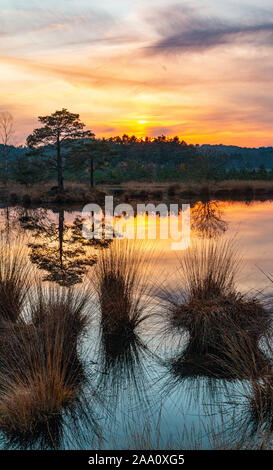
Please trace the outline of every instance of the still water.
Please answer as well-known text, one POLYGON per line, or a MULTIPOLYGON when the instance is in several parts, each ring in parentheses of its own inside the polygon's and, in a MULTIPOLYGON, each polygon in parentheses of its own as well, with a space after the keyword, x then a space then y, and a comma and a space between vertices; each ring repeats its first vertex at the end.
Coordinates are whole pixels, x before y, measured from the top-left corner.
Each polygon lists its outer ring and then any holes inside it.
MULTIPOLYGON (((205 449, 243 441, 250 438, 253 430, 247 397, 249 385, 246 381, 215 379, 207 377, 180 376, 174 365, 188 338, 162 338, 160 321, 148 320, 141 327, 141 342, 115 363, 107 364, 102 359, 99 332, 99 316, 95 314, 92 328, 85 340, 82 355, 90 376, 87 393, 80 416, 63 424, 63 434, 59 447, 72 449, 93 448, 123 449, 128 448, 168 448, 172 449, 201 448, 205 449)), ((81 210, 67 210, 59 207, 43 208, 4 207, 0 211, 2 235, 8 236, 15 232, 20 233, 23 241, 28 247, 28 257, 45 281, 56 282, 63 286, 76 285, 79 289, 88 271, 91 276, 97 249, 107 249, 107 244, 94 247, 81 237, 81 210)), ((235 202, 208 201, 191 204, 191 239, 219 239, 224 236, 236 236, 236 240, 244 259, 243 268, 237 280, 238 289, 243 292, 261 291, 270 296, 271 286, 264 273, 273 273, 273 201, 235 202)), ((142 244, 142 250, 151 251, 151 265, 147 266, 150 282, 155 285, 159 285, 177 282, 177 253, 171 249, 171 240, 160 240, 158 236, 155 241, 142 244)), ((128 219, 127 224, 134 224, 135 220, 128 219)), ((7 444, 3 436, 3 448, 7 444)))

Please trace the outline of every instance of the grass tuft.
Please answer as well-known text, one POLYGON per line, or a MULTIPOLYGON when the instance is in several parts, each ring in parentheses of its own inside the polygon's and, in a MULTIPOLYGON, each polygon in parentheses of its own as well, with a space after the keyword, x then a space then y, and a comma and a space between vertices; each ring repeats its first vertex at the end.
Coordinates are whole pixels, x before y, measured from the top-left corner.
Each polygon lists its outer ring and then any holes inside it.
POLYGON ((200 244, 195 244, 179 258, 179 270, 182 288, 174 294, 166 289, 159 294, 164 306, 164 316, 167 321, 166 332, 187 332, 189 336, 188 344, 183 352, 178 355, 179 361, 174 360, 175 368, 182 376, 197 375, 206 375, 212 377, 234 378, 240 376, 249 376, 246 365, 242 363, 240 372, 235 364, 243 358, 248 364, 250 350, 258 364, 266 368, 268 364, 259 351, 259 342, 263 335, 270 329, 272 318, 270 313, 258 298, 245 296, 236 290, 236 278, 242 264, 242 260, 236 248, 234 240, 222 239, 217 241, 211 240, 201 240, 200 244), (243 343, 247 351, 238 358, 238 353, 242 348, 243 343))
POLYGON ((42 439, 45 445, 57 446, 57 442, 52 441, 51 434, 51 428, 56 430, 56 423, 61 422, 63 413, 71 411, 76 400, 80 396, 85 379, 84 369, 78 354, 81 337, 88 323, 87 303, 88 297, 87 293, 69 289, 64 289, 57 286, 44 286, 38 285, 29 300, 24 316, 25 322, 18 325, 10 323, 5 325, 0 332, 1 351, 0 360, 0 391, 1 395, 0 410, 0 427, 9 437, 11 442, 17 439, 25 439, 29 441, 42 439))
POLYGON ((22 241, 19 237, 15 237, 10 241, 6 239, 1 239, 0 244, 0 321, 9 321, 14 323, 18 321, 28 294, 31 284, 30 279, 31 271, 31 267, 27 259, 27 255, 26 250, 23 245, 22 241))
POLYGON ((147 258, 136 245, 125 240, 115 240, 109 249, 100 252, 93 274, 92 282, 97 293, 101 311, 101 322, 102 328, 106 334, 117 335, 118 338, 124 335, 128 337, 132 335, 134 331, 147 317, 144 313, 147 307, 147 299, 149 298, 150 290, 147 279, 147 258))

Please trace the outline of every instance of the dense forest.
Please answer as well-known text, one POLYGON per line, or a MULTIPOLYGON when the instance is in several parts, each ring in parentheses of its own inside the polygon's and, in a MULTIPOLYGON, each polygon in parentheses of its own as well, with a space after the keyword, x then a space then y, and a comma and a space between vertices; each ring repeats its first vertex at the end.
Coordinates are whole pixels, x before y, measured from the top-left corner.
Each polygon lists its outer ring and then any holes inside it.
POLYGON ((28 138, 25 146, 16 147, 7 143, 0 144, 0 177, 2 182, 13 181, 26 185, 57 179, 59 188, 63 188, 63 179, 82 182, 89 181, 92 188, 97 183, 118 184, 127 181, 166 181, 244 179, 273 179, 273 147, 254 149, 220 145, 206 145, 198 146, 188 145, 184 140, 177 137, 169 138, 163 135, 155 138, 147 137, 143 139, 128 135, 118 136, 106 139, 102 138, 98 139, 91 131, 84 129, 84 125, 80 120, 79 115, 70 113, 64 109, 39 119, 43 126, 36 128, 28 138))
MULTIPOLYGON (((230 153, 230 147, 223 146, 219 149, 213 146, 204 146, 197 148, 187 144, 177 138, 169 139, 163 136, 153 139, 146 138, 143 142, 132 137, 124 136, 109 139, 104 142, 108 144, 108 150, 101 156, 99 164, 94 166, 94 178, 97 183, 119 183, 132 180, 149 181, 173 181, 191 179, 195 180, 202 179, 214 179, 218 180, 227 179, 273 179, 273 148, 247 149, 236 147, 230 153)), ((37 182, 52 180, 56 178, 52 153, 49 148, 43 153, 32 151, 27 147, 16 147, 10 146, 6 148, 0 144, 1 169, 0 177, 2 181, 8 179, 27 185, 37 182), (8 175, 3 162, 3 157, 6 153, 8 157, 8 175)), ((64 165, 64 177, 69 180, 87 181, 89 177, 88 162, 83 160, 80 165, 75 168, 69 156, 65 150, 64 165)), ((96 145, 102 140, 96 140, 96 145)))

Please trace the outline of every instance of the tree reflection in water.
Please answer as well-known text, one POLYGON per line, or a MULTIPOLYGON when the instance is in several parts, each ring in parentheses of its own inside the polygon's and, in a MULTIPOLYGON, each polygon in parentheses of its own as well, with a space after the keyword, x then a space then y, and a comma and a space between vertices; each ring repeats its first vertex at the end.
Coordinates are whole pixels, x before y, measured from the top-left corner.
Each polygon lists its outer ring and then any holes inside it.
POLYGON ((102 240, 98 239, 86 240, 82 234, 82 227, 84 219, 78 216, 74 219, 73 223, 69 224, 65 222, 65 212, 63 208, 58 208, 54 211, 57 215, 57 221, 53 221, 47 209, 30 209, 21 207, 16 209, 16 218, 19 223, 20 228, 24 231, 31 231, 33 239, 28 245, 30 249, 30 261, 40 269, 48 273, 44 276, 44 281, 52 281, 57 283, 62 286, 71 286, 81 282, 83 277, 86 273, 88 268, 96 263, 96 254, 92 248, 97 249, 107 248, 112 241, 104 238, 102 240))
POLYGON ((220 236, 227 231, 228 226, 227 222, 223 220, 223 214, 219 207, 219 202, 215 201, 206 201, 204 202, 200 201, 191 209, 191 214, 192 230, 200 237, 209 239, 216 238, 220 236))

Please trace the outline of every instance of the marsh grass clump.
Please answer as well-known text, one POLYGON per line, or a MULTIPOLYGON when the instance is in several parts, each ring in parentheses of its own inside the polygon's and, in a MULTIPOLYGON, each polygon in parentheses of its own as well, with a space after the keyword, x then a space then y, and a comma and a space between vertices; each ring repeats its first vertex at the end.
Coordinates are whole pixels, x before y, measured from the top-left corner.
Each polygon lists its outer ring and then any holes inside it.
POLYGON ((242 263, 242 259, 236 247, 234 239, 229 239, 223 238, 219 241, 209 240, 210 241, 203 240, 199 242, 193 242, 191 248, 185 252, 179 259, 180 272, 182 276, 184 286, 190 299, 198 299, 205 300, 218 297, 224 295, 228 295, 234 291, 235 280, 242 263))
POLYGON ((148 259, 134 243, 130 243, 126 240, 116 240, 109 249, 101 252, 93 272, 93 276, 92 281, 98 297, 101 311, 101 326, 104 334, 113 336, 130 338, 134 333, 135 329, 150 315, 145 313, 149 300, 150 289, 148 285, 147 274, 147 265, 148 259))
POLYGON ((4 383, 4 377, 1 372, 1 393, 0 416, 0 425, 1 429, 11 436, 15 434, 20 435, 34 434, 38 430, 44 425, 45 429, 55 418, 60 416, 64 408, 72 404, 77 394, 77 387, 75 382, 76 374, 75 370, 66 371, 62 359, 62 353, 50 344, 43 344, 43 338, 38 335, 33 334, 32 340, 35 344, 36 352, 30 350, 30 344, 28 340, 25 343, 25 338, 22 334, 21 341, 21 345, 15 345, 15 340, 13 343, 13 351, 20 369, 15 370, 16 364, 11 360, 11 369, 8 374, 5 374, 6 380, 4 383), (19 358, 16 353, 19 351, 26 356, 18 363, 19 358), (20 368, 25 366, 25 371, 20 368), (40 347, 37 346, 40 341, 40 347))
POLYGON ((222 239, 217 241, 213 240, 202 240, 198 243, 193 243, 192 247, 179 258, 179 274, 182 287, 174 293, 166 289, 160 291, 160 300, 164 308, 165 334, 176 333, 184 343, 183 349, 170 361, 169 366, 172 374, 180 378, 203 376, 222 379, 233 380, 237 378, 245 378, 260 377, 269 369, 268 361, 259 346, 260 339, 270 330, 272 318, 271 312, 258 297, 244 295, 236 290, 236 277, 241 267, 242 261, 235 244, 235 240, 222 239), (185 344, 185 332, 189 337, 185 344))
POLYGON ((160 298, 165 308, 165 317, 167 317, 168 330, 188 331, 190 338, 189 343, 192 351, 200 354, 212 352, 217 348, 219 344, 223 345, 226 332, 235 328, 247 331, 256 345, 263 333, 271 326, 271 315, 257 298, 245 296, 236 291, 235 280, 241 266, 242 260, 236 248, 234 240, 223 239, 218 241, 210 240, 201 240, 199 244, 195 244, 179 258, 179 273, 182 287, 179 292, 174 295, 166 290, 160 293, 160 298))
POLYGON ((192 352, 204 353, 219 352, 219 343, 223 346, 226 342, 226 336, 231 330, 233 333, 233 340, 237 339, 241 341, 237 331, 245 331, 251 339, 252 343, 257 346, 262 334, 269 328, 271 319, 270 315, 263 307, 257 299, 249 299, 235 293, 229 292, 231 294, 204 300, 193 299, 173 311, 172 324, 179 328, 184 328, 189 332, 190 338, 190 348, 192 352))
POLYGON ((19 320, 23 307, 31 285, 30 279, 31 273, 31 267, 27 259, 27 254, 21 239, 19 237, 15 237, 10 241, 6 239, 1 239, 0 242, 0 322, 7 321, 15 323, 19 320))
POLYGON ((180 381, 189 378, 205 377, 213 379, 224 379, 228 381, 249 379, 250 380, 255 380, 266 375, 270 372, 271 368, 270 360, 266 353, 247 331, 243 330, 229 319, 229 320, 219 325, 215 325, 213 330, 212 341, 204 345, 190 339, 183 351, 178 354, 168 362, 168 367, 173 377, 180 381), (217 342, 214 341, 218 338, 217 342))
POLYGON ((100 344, 99 349, 102 372, 99 385, 104 392, 109 384, 113 392, 111 396, 118 398, 121 388, 130 386, 133 394, 140 397, 145 386, 142 381, 146 371, 143 365, 150 353, 148 349, 143 342, 140 335, 140 329, 143 323, 151 314, 151 287, 149 286, 147 268, 150 257, 145 254, 136 243, 125 240, 115 240, 109 249, 101 252, 94 268, 92 281, 97 294, 101 312, 100 329, 100 344))
POLYGON ((88 316, 87 309, 88 295, 79 291, 52 286, 46 287, 39 285, 29 300, 24 317, 24 324, 16 325, 6 323, 0 332, 1 349, 0 360, 0 427, 6 434, 12 442, 40 442, 43 447, 58 447, 57 430, 61 430, 64 416, 73 416, 75 404, 79 403, 81 392, 87 379, 78 353, 81 338, 88 323, 88 316))
POLYGON ((90 310, 88 308, 90 296, 86 289, 81 290, 70 288, 59 288, 53 285, 39 286, 33 294, 36 301, 30 303, 28 314, 31 319, 31 323, 40 331, 40 334, 45 335, 46 341, 49 337, 57 343, 61 343, 64 357, 64 361, 72 357, 76 357, 78 345, 80 339, 88 327, 90 319, 90 310))

